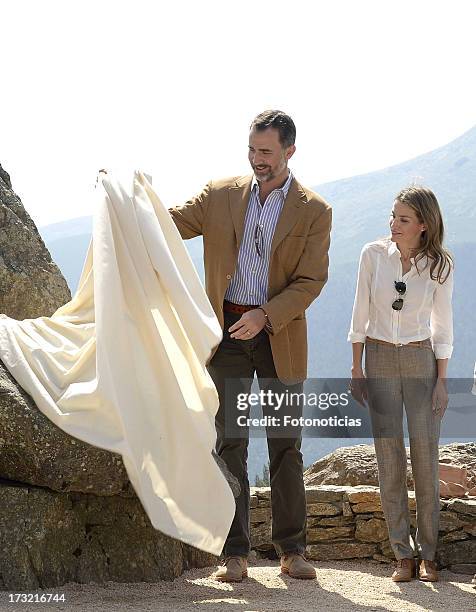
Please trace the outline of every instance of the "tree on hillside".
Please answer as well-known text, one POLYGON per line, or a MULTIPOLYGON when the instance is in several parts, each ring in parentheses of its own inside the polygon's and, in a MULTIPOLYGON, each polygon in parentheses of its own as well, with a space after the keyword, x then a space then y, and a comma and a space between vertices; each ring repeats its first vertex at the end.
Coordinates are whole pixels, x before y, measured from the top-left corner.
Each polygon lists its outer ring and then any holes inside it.
POLYGON ((269 464, 269 461, 263 465, 262 476, 256 475, 255 482, 255 486, 260 487, 266 487, 270 486, 269 464))

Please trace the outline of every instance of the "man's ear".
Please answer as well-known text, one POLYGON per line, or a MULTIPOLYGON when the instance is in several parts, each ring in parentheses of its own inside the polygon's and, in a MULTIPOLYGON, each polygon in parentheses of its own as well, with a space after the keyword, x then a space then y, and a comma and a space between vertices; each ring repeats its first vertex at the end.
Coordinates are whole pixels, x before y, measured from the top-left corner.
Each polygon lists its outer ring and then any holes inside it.
POLYGON ((296 150, 296 146, 294 145, 292 145, 286 149, 286 153, 285 155, 287 160, 289 160, 294 154, 296 150))

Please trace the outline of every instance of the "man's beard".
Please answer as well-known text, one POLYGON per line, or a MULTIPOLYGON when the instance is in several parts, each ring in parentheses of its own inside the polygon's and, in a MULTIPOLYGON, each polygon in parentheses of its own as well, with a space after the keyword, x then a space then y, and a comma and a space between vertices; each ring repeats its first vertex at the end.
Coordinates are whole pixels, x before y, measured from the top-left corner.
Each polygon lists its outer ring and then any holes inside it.
POLYGON ((273 179, 275 175, 274 174, 271 168, 269 168, 269 170, 267 174, 257 174, 256 169, 255 170, 255 176, 258 182, 267 182, 273 179))
POLYGON ((274 170, 268 165, 269 171, 267 174, 256 175, 256 171, 254 166, 253 169, 255 172, 255 176, 258 182, 268 182, 274 179, 278 175, 285 170, 287 163, 284 157, 281 162, 274 170))

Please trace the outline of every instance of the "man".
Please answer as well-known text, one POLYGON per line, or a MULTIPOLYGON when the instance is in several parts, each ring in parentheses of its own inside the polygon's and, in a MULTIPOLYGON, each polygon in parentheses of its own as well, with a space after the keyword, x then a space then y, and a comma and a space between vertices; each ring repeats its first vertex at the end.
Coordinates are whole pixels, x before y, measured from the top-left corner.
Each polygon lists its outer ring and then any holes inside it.
MULTIPOLYGON (((217 451, 240 482, 241 494, 236 500, 236 512, 224 549, 224 563, 215 576, 220 581, 241 581, 247 574, 247 556, 250 550, 249 529, 249 486, 247 474, 248 435, 230 436, 225 432, 226 418, 232 419, 230 407, 230 381, 234 381, 232 399, 239 392, 249 393, 253 376, 257 375, 261 390, 278 393, 301 392, 307 373, 307 333, 305 311, 321 291, 327 280, 331 221, 331 208, 320 196, 301 186, 288 169, 288 162, 295 152, 295 127, 291 118, 282 111, 264 111, 255 118, 250 128, 248 156, 254 175, 210 182, 200 194, 183 205, 169 210, 184 240, 203 234, 206 291, 224 331, 223 339, 207 366, 218 392, 220 405, 216 419, 217 451)), ((316 570, 304 557, 306 542, 306 505, 301 448, 301 428, 294 428, 291 437, 273 427, 267 427, 272 505, 272 541, 281 560, 281 571, 297 578, 314 578, 316 570)), ((274 407, 262 405, 264 415, 276 414, 274 407)), ((293 416, 302 415, 302 406, 293 406, 293 416)))

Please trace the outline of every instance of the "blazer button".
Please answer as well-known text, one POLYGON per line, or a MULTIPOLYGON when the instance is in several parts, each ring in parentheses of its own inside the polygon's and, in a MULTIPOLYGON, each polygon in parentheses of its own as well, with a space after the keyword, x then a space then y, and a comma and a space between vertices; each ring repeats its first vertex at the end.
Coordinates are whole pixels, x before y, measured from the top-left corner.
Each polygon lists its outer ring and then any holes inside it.
POLYGON ((226 277, 229 281, 231 279, 231 275, 229 274, 227 274, 226 277))

